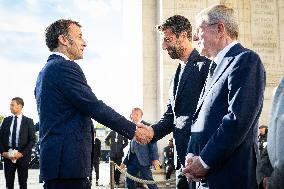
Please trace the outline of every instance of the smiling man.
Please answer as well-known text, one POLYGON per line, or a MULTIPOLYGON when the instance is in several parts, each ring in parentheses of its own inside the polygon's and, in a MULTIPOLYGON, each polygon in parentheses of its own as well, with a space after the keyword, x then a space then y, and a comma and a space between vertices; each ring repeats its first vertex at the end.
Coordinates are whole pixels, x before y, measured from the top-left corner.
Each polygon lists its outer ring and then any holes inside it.
POLYGON ((130 139, 134 137, 139 138, 141 127, 136 130, 136 125, 119 114, 100 100, 98 100, 87 83, 85 76, 80 67, 74 60, 82 59, 84 50, 86 43, 82 37, 81 27, 79 23, 75 21, 62 19, 51 24, 46 30, 46 44, 52 53, 49 57, 46 64, 39 74, 36 85, 35 94, 40 125, 39 133, 41 142, 40 165, 41 173, 44 181, 46 189, 60 189, 64 188, 73 189, 90 189, 90 183, 88 179, 91 171, 91 157, 92 145, 91 118, 107 126, 130 139))
POLYGON ((203 188, 217 189, 225 188, 236 189, 257 189, 256 176, 256 171, 257 133, 258 121, 262 108, 264 96, 265 80, 265 71, 262 63, 258 55, 250 49, 245 48, 237 41, 239 29, 234 10, 226 5, 215 5, 201 11, 196 18, 196 32, 192 38, 197 44, 201 55, 203 55, 213 60, 211 64, 205 88, 203 93, 199 100, 191 128, 191 137, 189 143, 187 161, 187 167, 184 171, 188 179, 192 179, 196 181, 201 180, 201 184, 203 188))
POLYGON ((171 59, 178 59, 180 63, 177 68, 171 79, 169 89, 169 99, 166 110, 162 118, 159 122, 149 127, 154 134, 153 142, 158 140, 170 133, 173 132, 174 141, 177 153, 177 160, 176 165, 178 169, 177 174, 177 188, 181 189, 185 189, 189 188, 187 180, 181 173, 181 167, 184 167, 187 146, 191 133, 190 129, 193 115, 201 92, 206 80, 210 63, 208 59, 200 55, 197 50, 192 47, 192 25, 186 17, 179 15, 174 15, 165 20, 161 25, 157 26, 157 28, 163 38, 162 49, 167 52, 171 59))

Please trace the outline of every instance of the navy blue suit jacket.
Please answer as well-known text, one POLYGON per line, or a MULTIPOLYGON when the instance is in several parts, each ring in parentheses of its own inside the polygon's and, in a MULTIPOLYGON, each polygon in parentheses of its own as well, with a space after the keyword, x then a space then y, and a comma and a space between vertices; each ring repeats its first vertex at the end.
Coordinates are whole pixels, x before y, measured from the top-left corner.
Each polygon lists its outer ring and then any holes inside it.
POLYGON ((40 165, 41 172, 44 180, 49 180, 59 178, 79 178, 89 176, 91 168, 92 135, 91 131, 90 118, 92 118, 104 125, 132 140, 136 129, 135 125, 106 105, 100 100, 98 100, 87 83, 86 79, 79 65, 73 61, 66 60, 62 57, 57 55, 51 55, 46 64, 39 74, 36 85, 35 94, 40 123, 40 138, 41 142, 40 155, 41 160, 40 165))
MULTIPOLYGON (((33 147, 36 141, 34 124, 32 119, 27 117, 23 115, 22 120, 20 126, 19 136, 18 143, 18 151, 22 153, 24 157, 19 160, 21 161, 25 161, 29 162, 30 161, 31 153, 33 147)), ((4 117, 0 131, 0 154, 9 150, 9 143, 10 129, 13 118, 14 117, 10 116, 5 118, 4 117)))
POLYGON ((198 103, 196 112, 194 118, 193 126, 204 126, 203 132, 200 132, 200 138, 196 141, 190 140, 188 152, 198 155, 199 154, 206 164, 210 166, 210 171, 207 177, 210 189, 230 188, 231 189, 252 189, 257 188, 256 179, 256 157, 257 129, 258 121, 261 111, 264 97, 265 81, 265 71, 262 63, 258 55, 254 52, 241 46, 240 44, 236 44, 228 52, 221 63, 217 65, 210 86, 206 87, 209 90, 203 92, 202 96, 198 103))
POLYGON ((188 142, 190 137, 190 129, 192 122, 192 118, 196 109, 199 97, 206 80, 210 63, 208 59, 199 55, 199 53, 195 50, 193 50, 188 59, 188 62, 185 67, 178 87, 178 82, 181 66, 179 65, 174 76, 171 81, 169 89, 169 100, 166 111, 160 121, 152 126, 154 130, 155 135, 153 141, 159 140, 165 136, 173 131, 173 135, 175 140, 175 145, 178 157, 179 162, 184 165, 188 142), (174 121, 178 119, 178 122, 174 121))

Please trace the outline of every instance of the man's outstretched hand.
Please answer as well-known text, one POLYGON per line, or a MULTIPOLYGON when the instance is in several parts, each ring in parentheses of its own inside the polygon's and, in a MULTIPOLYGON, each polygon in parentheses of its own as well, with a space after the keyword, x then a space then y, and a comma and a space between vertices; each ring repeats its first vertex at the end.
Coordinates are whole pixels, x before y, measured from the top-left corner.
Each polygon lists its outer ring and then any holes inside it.
POLYGON ((141 144, 145 144, 149 143, 152 139, 154 135, 154 131, 152 127, 148 126, 143 125, 145 124, 140 123, 138 124, 137 125, 137 129, 136 129, 134 138, 137 142, 141 144))

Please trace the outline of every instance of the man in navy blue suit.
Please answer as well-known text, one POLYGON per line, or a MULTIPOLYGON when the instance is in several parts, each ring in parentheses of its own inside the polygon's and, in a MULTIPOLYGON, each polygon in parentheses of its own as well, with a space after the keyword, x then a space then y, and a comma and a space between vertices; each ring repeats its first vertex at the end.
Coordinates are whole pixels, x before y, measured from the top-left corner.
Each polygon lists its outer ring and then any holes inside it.
POLYGON ((171 79, 169 90, 169 101, 167 105, 167 108, 161 120, 152 126, 155 134, 153 141, 157 141, 173 131, 174 142, 177 153, 177 160, 176 164, 181 165, 177 167, 176 176, 177 174, 177 188, 184 189, 189 188, 187 180, 181 173, 181 169, 184 165, 187 147, 190 136, 190 128, 193 115, 195 111, 200 94, 206 80, 210 63, 208 59, 199 55, 199 53, 193 48, 191 38, 192 40, 192 27, 188 19, 183 16, 175 15, 166 20, 163 24, 160 25, 156 28, 162 33, 163 39, 162 48, 168 52, 169 56, 173 59, 179 59, 180 63, 171 79))
POLYGON ((147 132, 140 129, 136 129, 136 125, 119 114, 100 100, 98 100, 87 83, 85 76, 79 65, 74 60, 83 59, 83 53, 86 43, 83 39, 80 24, 75 21, 62 19, 51 24, 46 30, 45 36, 47 46, 51 52, 46 64, 39 74, 36 84, 35 95, 40 125, 39 131, 41 144, 40 153, 40 170, 44 181, 46 189, 60 189, 64 188, 73 189, 90 189, 90 183, 87 177, 90 177, 91 167, 92 135, 91 129, 90 118, 94 119, 102 124, 107 126, 130 139, 134 137, 141 138, 147 132))
POLYGON ((187 165, 184 171, 188 179, 192 179, 199 182, 198 184, 204 188, 217 189, 227 188, 234 189, 257 189, 256 174, 257 131, 258 127, 258 121, 263 104, 265 84, 265 71, 262 63, 258 55, 250 49, 247 49, 237 42, 238 34, 238 23, 233 9, 223 5, 215 5, 201 11, 196 18, 196 32, 192 39, 197 42, 200 53, 212 60, 207 80, 198 103, 191 128, 191 137, 189 142, 187 159, 186 160, 187 165))
MULTIPOLYGON (((131 140, 130 144, 130 148, 127 155, 124 160, 120 167, 123 168, 127 165, 127 172, 131 175, 136 176, 140 171, 140 175, 142 179, 149 180, 153 180, 152 173, 150 167, 152 164, 154 168, 159 169, 160 165, 158 153, 157 143, 151 143, 144 145, 137 143, 137 141, 133 140, 131 140)), ((143 112, 140 108, 133 108, 130 116, 131 120, 135 123, 141 123, 149 126, 150 124, 142 120, 143 112)), ((136 188, 135 183, 134 181, 126 177, 126 181, 127 189, 134 189, 136 188)), ((155 184, 148 184, 148 188, 151 189, 157 189, 157 185, 155 184)))
POLYGON ((15 174, 17 170, 18 176, 18 180, 20 189, 27 189, 28 169, 29 163, 31 159, 31 152, 36 140, 34 124, 32 119, 27 117, 23 115, 22 110, 24 103, 23 99, 19 97, 16 97, 11 100, 10 109, 13 116, 11 116, 4 118, 2 125, 0 129, 0 153, 4 158, 4 171, 6 182, 6 189, 14 189, 15 174), (12 155, 11 151, 12 149, 15 153, 12 155))

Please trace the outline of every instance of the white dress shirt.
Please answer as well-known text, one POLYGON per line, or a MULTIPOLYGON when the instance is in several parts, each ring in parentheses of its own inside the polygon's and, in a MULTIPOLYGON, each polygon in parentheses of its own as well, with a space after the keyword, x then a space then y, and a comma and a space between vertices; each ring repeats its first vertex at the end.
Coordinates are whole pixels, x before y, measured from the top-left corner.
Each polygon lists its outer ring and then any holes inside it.
MULTIPOLYGON (((16 147, 18 147, 19 135, 20 127, 22 119, 23 114, 21 114, 16 117, 18 117, 17 120, 16 136, 16 147)), ((10 128, 9 144, 9 146, 12 146, 12 138, 13 128, 15 117, 14 115, 13 118, 10 128)))
POLYGON ((52 54, 58 55, 66 59, 66 60, 70 60, 65 54, 58 52, 52 52, 52 54))

